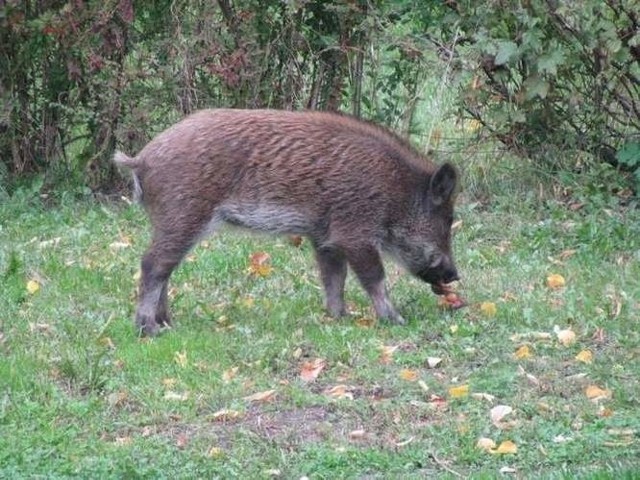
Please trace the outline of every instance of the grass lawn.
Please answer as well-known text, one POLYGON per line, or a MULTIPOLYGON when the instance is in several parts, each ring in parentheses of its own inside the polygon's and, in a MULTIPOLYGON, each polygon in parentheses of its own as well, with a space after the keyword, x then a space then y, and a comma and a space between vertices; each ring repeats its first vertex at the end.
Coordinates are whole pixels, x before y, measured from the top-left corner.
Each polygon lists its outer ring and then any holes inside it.
POLYGON ((461 197, 455 246, 462 281, 458 291, 471 305, 459 311, 444 310, 426 286, 387 263, 393 299, 409 323, 406 327, 375 323, 365 294, 350 276, 347 294, 352 316, 338 321, 325 316, 310 245, 293 246, 288 240, 226 230, 200 244, 172 277, 171 302, 175 328, 152 340, 138 338, 132 324, 138 262, 148 240, 147 220, 140 208, 121 202, 103 204, 64 197, 53 206, 24 194, 0 203, 0 478, 391 478, 639 478, 640 466, 640 211, 597 196, 581 205, 504 195, 485 205, 461 197), (270 268, 252 269, 250 256, 266 251, 270 268), (550 288, 547 278, 561 274, 565 286, 550 288))

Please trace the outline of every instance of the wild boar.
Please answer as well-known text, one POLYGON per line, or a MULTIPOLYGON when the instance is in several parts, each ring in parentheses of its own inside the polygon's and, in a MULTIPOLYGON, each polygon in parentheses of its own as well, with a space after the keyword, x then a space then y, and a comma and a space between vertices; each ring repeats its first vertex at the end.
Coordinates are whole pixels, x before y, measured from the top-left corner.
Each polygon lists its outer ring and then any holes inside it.
POLYGON ((458 174, 452 164, 434 165, 399 137, 384 128, 344 115, 322 112, 297 112, 270 110, 209 109, 194 113, 161 133, 146 145, 134 159, 118 151, 114 159, 117 164, 132 170, 136 197, 145 207, 153 228, 151 244, 142 258, 140 287, 135 322, 143 335, 153 335, 170 322, 167 300, 167 285, 171 273, 194 244, 215 230, 222 222, 261 231, 306 236, 313 247, 325 293, 325 306, 331 316, 345 315, 344 290, 348 264, 370 297, 378 317, 400 325, 406 322, 390 301, 385 285, 381 253, 387 253, 417 277, 430 284, 434 293, 443 293, 442 286, 458 279, 451 250, 451 231, 458 174))

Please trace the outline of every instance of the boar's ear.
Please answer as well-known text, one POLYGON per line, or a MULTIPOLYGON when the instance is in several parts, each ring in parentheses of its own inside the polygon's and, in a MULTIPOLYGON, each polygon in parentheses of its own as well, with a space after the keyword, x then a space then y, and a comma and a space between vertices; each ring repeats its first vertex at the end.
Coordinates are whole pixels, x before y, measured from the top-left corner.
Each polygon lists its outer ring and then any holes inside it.
POLYGON ((458 175, 454 166, 448 163, 445 163, 434 173, 430 181, 429 190, 429 200, 433 205, 438 206, 448 203, 451 199, 456 189, 458 175))

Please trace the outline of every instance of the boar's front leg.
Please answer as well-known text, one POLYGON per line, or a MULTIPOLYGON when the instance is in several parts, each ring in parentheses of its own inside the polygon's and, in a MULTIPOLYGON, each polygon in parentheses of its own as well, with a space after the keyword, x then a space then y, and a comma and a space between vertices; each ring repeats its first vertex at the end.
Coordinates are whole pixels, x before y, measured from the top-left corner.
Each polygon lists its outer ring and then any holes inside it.
POLYGON ((377 316, 381 319, 386 319, 395 324, 403 325, 407 322, 396 310, 389 298, 386 287, 384 283, 384 270, 381 258, 378 249, 371 245, 359 245, 356 247, 350 247, 345 249, 345 254, 349 264, 357 276, 360 282, 372 300, 377 316))
POLYGON ((325 306, 330 315, 336 318, 345 315, 346 311, 344 301, 344 292, 345 280, 347 272, 347 264, 344 254, 339 249, 328 247, 319 247, 314 245, 321 278, 325 292, 325 306))

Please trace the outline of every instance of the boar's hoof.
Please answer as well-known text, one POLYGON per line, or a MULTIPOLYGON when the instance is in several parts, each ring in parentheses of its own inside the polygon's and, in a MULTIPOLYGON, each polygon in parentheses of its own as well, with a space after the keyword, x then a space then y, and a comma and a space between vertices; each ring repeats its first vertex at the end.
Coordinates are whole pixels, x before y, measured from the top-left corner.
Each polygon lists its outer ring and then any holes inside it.
POLYGON ((334 306, 327 305, 326 310, 330 317, 336 319, 347 316, 347 311, 344 305, 338 306, 334 306))
POLYGON ((407 321, 400 315, 396 313, 392 316, 389 317, 390 324, 391 323, 397 325, 406 325, 407 321))
POLYGON ((153 318, 149 317, 142 317, 138 316, 136 319, 136 326, 138 330, 140 336, 152 337, 158 335, 161 330, 161 325, 156 322, 153 318))

